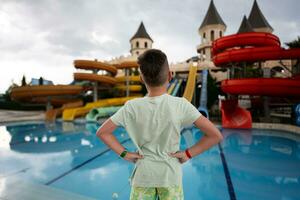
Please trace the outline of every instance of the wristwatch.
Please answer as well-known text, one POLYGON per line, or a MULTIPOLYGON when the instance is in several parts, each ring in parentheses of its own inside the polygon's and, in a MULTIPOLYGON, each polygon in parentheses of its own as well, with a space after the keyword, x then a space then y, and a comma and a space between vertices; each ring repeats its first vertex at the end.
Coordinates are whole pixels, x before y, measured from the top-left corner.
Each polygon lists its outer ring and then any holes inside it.
POLYGON ((127 150, 126 148, 119 156, 122 158, 124 158, 126 155, 128 151, 127 150))

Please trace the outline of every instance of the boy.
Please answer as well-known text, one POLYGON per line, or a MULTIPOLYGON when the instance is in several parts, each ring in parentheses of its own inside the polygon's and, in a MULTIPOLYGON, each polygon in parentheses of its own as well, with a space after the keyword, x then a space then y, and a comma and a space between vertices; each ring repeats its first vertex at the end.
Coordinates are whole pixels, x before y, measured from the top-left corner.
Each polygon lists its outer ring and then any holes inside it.
POLYGON ((147 51, 138 58, 141 80, 147 87, 148 95, 143 98, 134 99, 126 102, 124 106, 116 113, 103 123, 97 132, 97 136, 121 157, 130 162, 136 163, 131 176, 131 189, 130 200, 137 200, 154 199, 166 200, 170 199, 183 200, 182 177, 182 167, 181 165, 193 157, 205 151, 222 140, 222 136, 218 129, 207 119, 201 115, 197 109, 189 102, 185 98, 175 97, 167 94, 167 86, 171 78, 171 76, 166 55, 160 50, 152 49, 147 51), (193 124, 198 128, 206 135, 193 146, 183 151, 179 151, 180 143, 180 133, 182 127, 193 124), (137 148, 138 152, 128 152, 117 140, 112 133, 117 126, 123 126, 127 131, 132 141, 137 148))

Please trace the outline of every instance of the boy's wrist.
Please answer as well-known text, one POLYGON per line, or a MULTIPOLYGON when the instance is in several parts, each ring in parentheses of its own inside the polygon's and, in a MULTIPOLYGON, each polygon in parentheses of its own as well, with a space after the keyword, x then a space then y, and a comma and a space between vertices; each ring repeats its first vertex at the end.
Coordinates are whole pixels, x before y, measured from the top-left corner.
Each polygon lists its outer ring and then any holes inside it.
POLYGON ((126 150, 125 148, 124 151, 122 151, 119 155, 119 157, 124 158, 128 152, 127 148, 126 150))
POLYGON ((187 156, 190 160, 192 157, 188 148, 185 150, 186 157, 187 156))

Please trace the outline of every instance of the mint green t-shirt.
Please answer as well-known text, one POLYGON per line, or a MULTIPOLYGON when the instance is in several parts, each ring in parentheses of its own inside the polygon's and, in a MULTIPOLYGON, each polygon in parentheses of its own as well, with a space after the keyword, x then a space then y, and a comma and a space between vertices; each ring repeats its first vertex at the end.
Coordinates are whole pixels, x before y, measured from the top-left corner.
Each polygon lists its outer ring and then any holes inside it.
POLYGON ((201 115, 199 111, 189 102, 185 98, 175 97, 166 93, 162 95, 153 97, 147 96, 127 101, 121 109, 110 118, 114 124, 125 128, 134 144, 137 148, 139 153, 145 157, 139 160, 135 163, 135 167, 132 173, 130 180, 132 186, 147 187, 165 187, 182 185, 182 167, 178 159, 168 155, 168 153, 179 151, 180 145, 180 133, 183 127, 193 124, 201 115))

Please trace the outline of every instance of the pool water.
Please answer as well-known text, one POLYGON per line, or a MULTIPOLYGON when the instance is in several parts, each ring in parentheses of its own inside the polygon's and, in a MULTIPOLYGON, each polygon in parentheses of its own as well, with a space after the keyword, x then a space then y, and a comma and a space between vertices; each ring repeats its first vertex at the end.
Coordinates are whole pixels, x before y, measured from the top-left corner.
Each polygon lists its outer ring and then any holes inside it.
MULTIPOLYGON (((0 126, 0 200, 1 198, 1 180, 8 179, 18 179, 66 191, 95 199, 118 199, 127 200, 130 193, 130 186, 128 180, 134 165, 120 158, 96 137, 95 133, 99 125, 95 123, 65 123, 59 122, 51 124, 39 123, 18 124, 6 126, 0 126)), ((276 199, 288 200, 300 199, 300 137, 293 133, 278 131, 271 131, 255 129, 249 130, 235 130, 223 129, 224 140, 221 144, 214 147, 183 165, 183 185, 186 200, 226 200, 241 199, 245 200, 276 199)), ((192 127, 182 130, 181 148, 184 149, 194 144, 202 137, 202 133, 197 129, 192 127)), ((131 151, 136 151, 124 128, 119 128, 113 133, 123 145, 131 151)))

